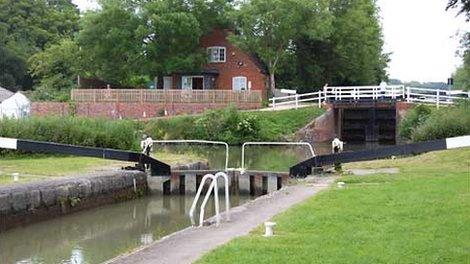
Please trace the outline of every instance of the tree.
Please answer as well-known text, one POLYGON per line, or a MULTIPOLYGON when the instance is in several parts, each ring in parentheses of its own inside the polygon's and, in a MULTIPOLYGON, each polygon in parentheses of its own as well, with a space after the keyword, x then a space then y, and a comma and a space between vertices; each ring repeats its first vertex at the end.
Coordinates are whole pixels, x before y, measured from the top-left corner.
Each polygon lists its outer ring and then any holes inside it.
POLYGON ((389 60, 388 55, 383 53, 383 38, 378 15, 378 9, 374 0, 331 0, 329 9, 332 13, 332 33, 325 39, 316 39, 301 34, 294 40, 295 52, 292 59, 282 65, 283 71, 281 78, 281 84, 296 88, 303 92, 311 91, 316 88, 321 88, 324 84, 337 85, 369 85, 387 79, 386 68, 389 60))
POLYGON ((452 9, 459 8, 459 14, 466 13, 467 19, 468 20, 470 20, 470 0, 449 0, 446 10, 452 9))
POLYGON ((291 0, 252 0, 243 4, 238 11, 235 12, 236 28, 239 34, 232 36, 232 40, 245 50, 253 52, 266 64, 270 76, 269 80, 271 93, 274 93, 276 87, 275 78, 280 62, 288 57, 293 47, 293 40, 300 35, 305 35, 315 39, 322 39, 329 33, 330 15, 328 9, 328 1, 319 0, 313 1, 291 0))
POLYGON ((143 44, 143 40, 145 36, 143 30, 143 23, 137 14, 135 9, 130 8, 119 1, 106 1, 102 3, 102 10, 88 12, 84 15, 81 21, 81 30, 77 38, 79 47, 81 48, 83 74, 92 77, 97 77, 104 80, 122 85, 131 85, 131 80, 137 75, 141 74, 143 68, 145 68, 142 60, 144 56, 143 44))
POLYGON ((205 52, 199 48, 199 41, 203 34, 207 33, 214 28, 221 27, 227 27, 230 23, 226 15, 227 11, 232 9, 231 0, 216 0, 212 1, 200 0, 163 0, 159 1, 151 1, 143 6, 143 19, 146 23, 147 37, 145 42, 146 58, 149 63, 149 75, 165 75, 177 71, 196 71, 201 68, 206 59, 205 52))
POLYGON ((78 29, 79 9, 69 0, 0 0, 0 47, 2 54, 1 59, 3 72, 0 83, 19 89, 29 89, 32 85, 31 77, 26 73, 27 61, 32 55, 43 50, 49 45, 59 42, 63 37, 72 37, 78 29))
POLYGON ((30 69, 32 76, 39 79, 40 81, 33 94, 36 99, 41 100, 63 100, 67 99, 70 91, 75 85, 75 81, 80 70, 80 53, 78 45, 73 41, 69 39, 63 39, 60 43, 52 45, 44 51, 38 53, 32 56, 29 61, 30 69))
MULTIPOLYGON (((457 69, 453 76, 455 81, 453 86, 457 89, 462 89, 467 91, 470 90, 470 33, 468 32, 462 36, 460 50, 456 53, 460 54, 463 59, 463 65, 458 68, 457 69)), ((466 14, 467 18, 467 23, 470 19, 470 0, 449 0, 448 4, 447 9, 448 10, 452 8, 460 8, 459 14, 466 14)))
POLYGON ((464 34, 461 40, 461 47, 458 53, 463 59, 463 64, 458 68, 454 74, 454 87, 457 89, 462 89, 466 91, 470 90, 470 33, 466 32, 468 33, 464 34))
POLYGON ((0 0, 0 26, 6 34, 3 41, 10 50, 23 59, 26 60, 36 52, 44 50, 48 44, 56 43, 65 37, 71 37, 78 29, 79 9, 69 0, 0 0))
POLYGON ((27 69, 25 64, 23 60, 15 55, 4 46, 5 45, 0 44, 0 86, 7 88, 10 90, 15 91, 22 87, 25 83, 23 82, 28 81, 27 74, 27 69))

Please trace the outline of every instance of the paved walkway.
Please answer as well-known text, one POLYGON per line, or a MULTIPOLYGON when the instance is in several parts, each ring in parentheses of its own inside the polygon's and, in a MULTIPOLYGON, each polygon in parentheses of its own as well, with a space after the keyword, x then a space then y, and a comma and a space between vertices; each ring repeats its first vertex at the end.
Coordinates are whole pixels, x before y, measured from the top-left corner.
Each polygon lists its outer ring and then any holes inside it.
POLYGON ((159 263, 178 264, 191 263, 197 260, 206 253, 224 244, 237 237, 247 235, 250 231, 293 205, 303 201, 308 198, 325 189, 333 182, 334 178, 315 178, 305 183, 285 188, 278 192, 257 199, 244 205, 234 208, 231 212, 231 222, 222 221, 220 227, 210 226, 199 228, 189 228, 169 236, 146 247, 129 254, 117 258, 109 261, 107 263, 119 264, 136 263, 142 264, 151 263, 159 263))

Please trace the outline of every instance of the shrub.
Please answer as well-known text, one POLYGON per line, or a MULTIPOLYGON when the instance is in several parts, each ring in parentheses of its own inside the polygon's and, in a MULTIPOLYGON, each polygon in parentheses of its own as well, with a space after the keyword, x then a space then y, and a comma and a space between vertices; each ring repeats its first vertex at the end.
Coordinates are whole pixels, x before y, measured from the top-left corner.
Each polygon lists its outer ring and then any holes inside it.
POLYGON ((229 107, 224 109, 209 111, 202 115, 170 118, 148 121, 143 128, 144 132, 156 139, 198 139, 224 141, 230 144, 240 144, 247 141, 270 141, 285 140, 285 138, 298 130, 324 112, 324 109, 312 108, 303 108, 298 110, 294 110, 259 112, 243 112, 239 111, 234 107, 229 107))
POLYGON ((413 141, 422 141, 433 140, 466 135, 470 135, 470 102, 462 102, 454 107, 444 107, 438 110, 433 111, 431 115, 420 125, 415 129, 414 129, 411 137, 413 141))
POLYGON ((96 147, 122 149, 129 150, 138 150, 139 146, 137 132, 137 126, 131 121, 112 121, 101 119, 91 119, 67 117, 50 117, 46 118, 33 118, 16 120, 12 119, 4 119, 0 120, 0 136, 41 141, 46 141, 69 144, 96 147))
POLYGON ((431 107, 424 105, 418 105, 412 109, 407 113, 405 117, 399 125, 399 132, 400 136, 407 139, 411 139, 414 129, 415 129, 426 121, 431 114, 432 110, 431 111, 431 107))

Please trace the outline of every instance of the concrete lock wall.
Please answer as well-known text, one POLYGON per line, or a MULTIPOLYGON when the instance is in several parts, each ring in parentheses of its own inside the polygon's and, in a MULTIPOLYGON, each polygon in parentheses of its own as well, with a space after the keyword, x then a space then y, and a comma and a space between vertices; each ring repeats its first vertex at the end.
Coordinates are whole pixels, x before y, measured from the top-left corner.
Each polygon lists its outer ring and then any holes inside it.
POLYGON ((44 181, 18 185, 9 185, 0 187, 0 231, 12 228, 17 226, 48 219, 58 216, 106 204, 127 200, 144 195, 147 191, 147 174, 137 171, 110 171, 83 177, 44 181))
MULTIPOLYGON (((286 184, 289 177, 288 173, 263 172, 257 171, 248 171, 242 174, 238 171, 229 171, 227 175, 229 179, 229 186, 230 192, 245 195, 250 195, 259 196, 279 190, 282 186, 286 184)), ((208 170, 204 170, 205 167, 199 170, 195 170, 193 166, 193 170, 173 170, 173 174, 171 176, 163 177, 149 177, 148 182, 151 193, 157 195, 194 195, 199 187, 202 177, 207 174, 215 174, 219 171, 208 170)), ((224 178, 218 178, 218 187, 220 191, 224 191, 224 178)), ((209 187, 210 181, 207 181, 205 186, 206 190, 209 187)))

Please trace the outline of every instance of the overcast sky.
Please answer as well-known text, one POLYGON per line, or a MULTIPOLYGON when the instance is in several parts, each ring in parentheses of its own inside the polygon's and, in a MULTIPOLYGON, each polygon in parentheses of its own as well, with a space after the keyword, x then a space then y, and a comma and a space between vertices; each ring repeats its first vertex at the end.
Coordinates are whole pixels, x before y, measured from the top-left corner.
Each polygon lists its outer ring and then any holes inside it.
MULTIPOLYGON (((389 68, 390 77, 408 81, 414 80, 421 81, 441 81, 445 82, 461 63, 461 59, 454 54, 459 46, 459 39, 456 35, 470 30, 470 23, 466 23, 463 16, 456 17, 456 12, 445 12, 446 0, 377 0, 380 7, 385 39, 385 52, 392 52, 391 61, 389 68)), ((96 7, 96 3, 92 0, 72 0, 83 10, 96 7)))

